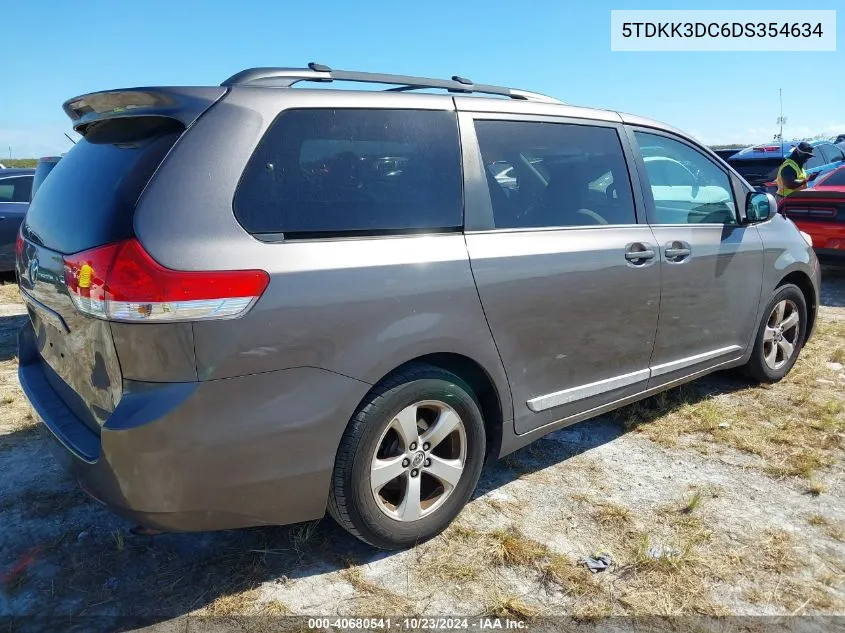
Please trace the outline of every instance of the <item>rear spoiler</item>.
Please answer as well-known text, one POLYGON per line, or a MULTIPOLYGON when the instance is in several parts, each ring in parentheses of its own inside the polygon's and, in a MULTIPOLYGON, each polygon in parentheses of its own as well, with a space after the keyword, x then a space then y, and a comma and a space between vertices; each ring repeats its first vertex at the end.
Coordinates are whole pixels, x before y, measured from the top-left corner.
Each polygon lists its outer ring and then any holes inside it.
POLYGON ((845 192, 841 192, 828 190, 805 189, 794 192, 782 200, 787 203, 806 201, 835 201, 841 203, 845 203, 845 192))
POLYGON ((140 87, 91 93, 72 98, 63 104, 63 109, 72 121, 73 129, 83 135, 90 124, 99 121, 110 119, 143 116, 155 116, 171 118, 179 121, 187 128, 207 109, 227 93, 226 87, 140 87))

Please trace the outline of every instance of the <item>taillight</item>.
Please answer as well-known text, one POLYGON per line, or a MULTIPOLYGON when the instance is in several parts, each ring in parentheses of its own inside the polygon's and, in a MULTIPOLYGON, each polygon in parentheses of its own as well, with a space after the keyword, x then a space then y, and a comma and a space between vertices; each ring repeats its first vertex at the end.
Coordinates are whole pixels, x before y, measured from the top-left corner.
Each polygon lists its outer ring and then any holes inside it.
POLYGON ((66 285, 76 307, 79 311, 94 317, 118 321, 187 321, 236 317, 246 312, 264 292, 269 281, 269 275, 263 270, 216 271, 178 271, 165 268, 152 259, 135 238, 64 257, 64 269, 66 285))
POLYGON ((19 262, 23 253, 24 245, 24 240, 20 231, 18 231, 16 238, 15 250, 16 256, 16 260, 19 262))

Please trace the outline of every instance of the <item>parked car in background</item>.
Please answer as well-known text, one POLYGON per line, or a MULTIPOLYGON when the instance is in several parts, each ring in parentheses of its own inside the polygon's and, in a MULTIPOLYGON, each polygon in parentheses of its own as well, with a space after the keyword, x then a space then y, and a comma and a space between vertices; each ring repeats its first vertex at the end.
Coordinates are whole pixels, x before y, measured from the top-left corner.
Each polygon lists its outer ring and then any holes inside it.
MULTIPOLYGON (((780 144, 776 143, 749 147, 737 153, 727 161, 735 169, 754 187, 759 191, 774 193, 777 188, 776 182, 777 170, 792 150, 800 141, 795 141, 780 144)), ((845 160, 845 151, 829 141, 811 141, 816 153, 809 160, 804 167, 809 177, 813 179, 842 165, 845 160)), ((811 179, 809 187, 813 187, 811 179)))
POLYGON ((719 370, 741 367, 758 382, 778 382, 791 370, 816 321, 820 279, 818 260, 793 223, 779 214, 773 196, 756 192, 722 161, 688 135, 647 118, 568 105, 540 94, 456 78, 449 80, 343 71, 313 64, 306 68, 248 68, 216 86, 135 88, 83 95, 63 105, 82 137, 38 190, 24 222, 17 260, 18 279, 30 319, 19 335, 19 379, 58 456, 87 493, 145 527, 190 532, 321 519, 327 511, 354 536, 382 549, 410 547, 443 531, 473 495, 484 461, 506 455, 554 431, 719 370), (333 87, 346 82, 387 85, 393 90, 344 90, 333 87))
POLYGON ((0 171, 0 272, 8 272, 14 270, 15 260, 15 245, 20 225, 29 205, 31 198, 32 185, 34 174, 34 169, 10 168, 5 168, 0 171))
POLYGON ((771 143, 751 146, 737 152, 727 159, 728 164, 732 167, 753 187, 759 191, 773 192, 768 184, 776 178, 777 170, 782 163, 785 157, 799 141, 779 143, 771 143))
POLYGON ((845 134, 839 134, 832 142, 836 144, 845 143, 845 134))
POLYGON ((53 156, 49 157, 43 157, 38 160, 35 168, 32 189, 32 196, 33 198, 37 190, 62 158, 61 156, 53 156))
POLYGON ((804 167, 805 171, 813 178, 810 182, 808 186, 814 189, 820 177, 833 171, 845 164, 845 150, 839 147, 835 144, 827 141, 816 141, 811 143, 814 147, 814 156, 810 158, 804 167))
POLYGON ((820 259, 845 264, 845 165, 818 178, 811 189, 796 192, 781 201, 779 209, 782 213, 795 222, 798 227, 812 238, 813 246, 820 259))

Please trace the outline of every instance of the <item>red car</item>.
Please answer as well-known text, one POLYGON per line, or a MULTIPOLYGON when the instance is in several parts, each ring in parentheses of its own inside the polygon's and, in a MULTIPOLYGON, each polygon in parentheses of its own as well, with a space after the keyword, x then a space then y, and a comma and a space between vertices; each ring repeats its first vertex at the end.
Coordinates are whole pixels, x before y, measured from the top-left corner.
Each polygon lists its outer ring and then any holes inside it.
POLYGON ((845 262, 845 165, 821 176, 811 189, 796 192, 781 201, 779 207, 779 211, 795 222, 799 229, 811 236, 815 250, 820 259, 836 260, 840 263, 845 262))

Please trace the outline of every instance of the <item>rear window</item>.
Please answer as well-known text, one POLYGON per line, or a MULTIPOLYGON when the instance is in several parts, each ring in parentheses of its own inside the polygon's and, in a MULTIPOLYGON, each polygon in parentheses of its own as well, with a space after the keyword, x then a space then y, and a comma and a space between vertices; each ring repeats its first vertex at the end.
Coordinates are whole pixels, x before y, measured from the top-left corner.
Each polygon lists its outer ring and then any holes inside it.
POLYGON ((62 253, 72 253, 129 237, 133 234, 133 215, 136 202, 154 172, 184 129, 179 122, 161 117, 135 117, 95 123, 87 129, 84 137, 63 157, 39 186, 27 213, 25 233, 31 240, 62 253))
POLYGON ((249 161, 235 195, 234 208, 237 219, 249 233, 290 239, 339 235, 426 232, 459 228, 462 224, 462 204, 460 150, 455 112, 435 111, 345 109, 302 109, 284 112, 274 121, 249 161))

